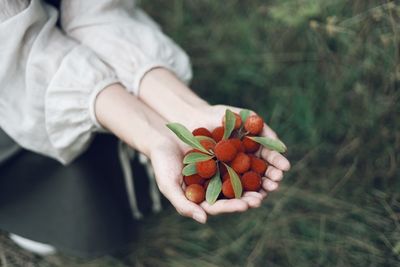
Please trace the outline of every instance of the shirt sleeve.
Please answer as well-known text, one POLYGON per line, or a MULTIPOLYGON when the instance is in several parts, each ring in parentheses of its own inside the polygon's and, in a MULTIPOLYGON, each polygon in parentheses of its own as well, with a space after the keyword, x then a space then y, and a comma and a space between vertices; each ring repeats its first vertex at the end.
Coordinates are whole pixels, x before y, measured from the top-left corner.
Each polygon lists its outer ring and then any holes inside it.
POLYGON ((192 76, 190 61, 186 53, 167 36, 163 33, 158 25, 140 9, 135 6, 134 0, 69 0, 62 1, 61 12, 61 21, 63 29, 71 36, 92 49, 104 61, 112 66, 122 84, 132 93, 138 94, 140 81, 146 72, 155 67, 166 67, 185 83, 189 82, 192 76))
POLYGON ((24 1, 28 4, 17 7, 12 4, 22 1, 7 0, 1 2, 0 7, 3 11, 0 15, 0 85, 0 127, 19 144, 25 148, 56 159, 64 164, 68 163, 80 154, 89 144, 93 133, 100 129, 94 114, 94 104, 97 94, 107 86, 117 82, 116 76, 111 68, 103 62, 87 47, 66 36, 55 26, 58 15, 56 10, 38 0, 24 1))

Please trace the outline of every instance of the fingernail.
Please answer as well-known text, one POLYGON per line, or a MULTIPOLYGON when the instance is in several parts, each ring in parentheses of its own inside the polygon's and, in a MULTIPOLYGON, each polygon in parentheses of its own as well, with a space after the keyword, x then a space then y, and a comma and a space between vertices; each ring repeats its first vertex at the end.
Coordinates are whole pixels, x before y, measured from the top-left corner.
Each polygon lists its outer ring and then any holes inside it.
POLYGON ((199 222, 200 223, 204 224, 206 222, 206 218, 205 214, 197 212, 196 211, 193 215, 193 219, 199 222))

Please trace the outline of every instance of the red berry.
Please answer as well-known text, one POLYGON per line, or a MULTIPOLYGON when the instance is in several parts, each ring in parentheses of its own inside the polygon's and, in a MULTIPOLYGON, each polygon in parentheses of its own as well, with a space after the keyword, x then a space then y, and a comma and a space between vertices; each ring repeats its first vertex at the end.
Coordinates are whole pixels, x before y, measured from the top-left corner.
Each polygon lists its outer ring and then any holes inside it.
POLYGON ((211 180, 212 179, 208 179, 207 181, 206 179, 203 185, 205 191, 207 191, 208 186, 211 180))
MULTIPOLYGON (((239 129, 242 123, 242 120, 240 115, 236 113, 234 113, 235 117, 235 122, 234 129, 239 129)), ((223 116, 222 124, 224 127, 225 123, 225 116, 223 116)))
POLYGON ((212 137, 211 132, 207 129, 203 127, 199 127, 201 128, 198 128, 192 131, 192 134, 195 136, 203 136, 212 137))
POLYGON ((223 182, 230 179, 230 177, 229 173, 226 173, 226 174, 222 176, 222 180, 223 182))
POLYGON ((266 162, 263 160, 253 155, 250 155, 251 161, 251 170, 261 175, 262 176, 264 175, 266 170, 268 166, 266 162))
POLYGON ((186 185, 198 184, 201 185, 204 183, 204 179, 197 174, 195 174, 188 176, 184 176, 183 179, 186 185))
POLYGON ((219 127, 215 128, 212 132, 212 138, 217 142, 221 141, 223 137, 224 133, 224 127, 219 127))
POLYGON ((253 135, 257 135, 261 133, 264 125, 264 121, 263 120, 260 116, 256 115, 251 115, 246 119, 244 127, 246 131, 253 135))
POLYGON ((222 177, 228 172, 225 165, 223 163, 219 163, 219 169, 221 178, 222 177))
POLYGON ((237 155, 231 163, 231 166, 232 168, 235 172, 240 174, 245 172, 249 170, 250 166, 250 157, 244 153, 242 152, 241 152, 237 154, 237 155))
POLYGON ((237 149, 236 148, 230 141, 231 140, 220 140, 216 145, 214 151, 216 156, 218 160, 225 162, 228 162, 234 159, 237 153, 237 149))
POLYGON ((217 168, 216 161, 212 159, 208 160, 199 162, 196 163, 196 169, 198 174, 203 178, 208 179, 215 175, 217 168))
POLYGON ((244 190, 247 191, 259 191, 261 187, 261 176, 257 173, 253 171, 249 171, 249 172, 244 173, 241 178, 242 185, 244 190))
POLYGON ((242 145, 242 141, 238 138, 232 138, 228 140, 236 147, 236 148, 238 152, 245 152, 245 148, 243 144, 242 145))
POLYGON ((249 153, 253 153, 257 151, 260 147, 260 144, 254 141, 246 136, 245 136, 242 141, 242 143, 244 147, 246 152, 249 153))
POLYGON ((223 195, 227 198, 234 198, 235 196, 234 192, 230 179, 228 179, 224 181, 222 185, 222 191, 223 195))
POLYGON ((204 188, 200 185, 196 184, 192 184, 186 188, 185 194, 188 200, 198 204, 204 201, 205 197, 205 192, 204 188))
POLYGON ((208 151, 210 150, 214 150, 215 144, 216 143, 211 140, 207 139, 204 139, 199 141, 202 146, 208 151))

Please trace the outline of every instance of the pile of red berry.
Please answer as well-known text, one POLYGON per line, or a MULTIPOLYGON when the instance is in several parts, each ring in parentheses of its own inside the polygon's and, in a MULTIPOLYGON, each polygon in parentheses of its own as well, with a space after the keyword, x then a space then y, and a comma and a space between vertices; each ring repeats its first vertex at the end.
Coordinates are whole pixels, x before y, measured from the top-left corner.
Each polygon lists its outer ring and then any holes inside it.
POLYGON ((243 191, 258 191, 261 189, 262 179, 268 166, 264 160, 256 156, 256 152, 259 151, 261 145, 273 150, 280 152, 285 152, 286 148, 284 144, 278 140, 259 136, 262 134, 264 123, 263 119, 257 115, 250 115, 250 110, 242 110, 239 115, 229 110, 226 110, 225 116, 223 117, 222 126, 215 128, 211 132, 205 128, 198 128, 191 132, 182 125, 177 123, 172 123, 167 125, 179 138, 193 148, 185 154, 183 161, 185 165, 182 171, 184 181, 186 185, 185 195, 190 200, 196 203, 200 203, 206 199, 208 203, 213 204, 219 197, 232 198, 241 198, 243 191))

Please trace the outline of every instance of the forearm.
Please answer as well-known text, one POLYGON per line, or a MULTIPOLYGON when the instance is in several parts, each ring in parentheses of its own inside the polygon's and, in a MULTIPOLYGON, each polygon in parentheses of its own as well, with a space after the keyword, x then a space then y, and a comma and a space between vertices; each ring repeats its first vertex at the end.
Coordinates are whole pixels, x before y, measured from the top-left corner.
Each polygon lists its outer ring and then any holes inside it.
POLYGON ((113 133, 130 146, 149 156, 153 147, 162 142, 170 134, 166 131, 165 122, 161 117, 134 96, 126 91, 122 85, 118 84, 114 84, 103 90, 97 97, 95 105, 95 110, 97 119, 101 125, 113 133))
POLYGON ((194 118, 203 116, 201 110, 210 105, 198 96, 172 73, 165 69, 159 67, 148 72, 143 78, 140 85, 139 94, 139 98, 149 106, 161 115, 168 121, 184 123, 189 127, 195 127, 196 125, 194 118))

